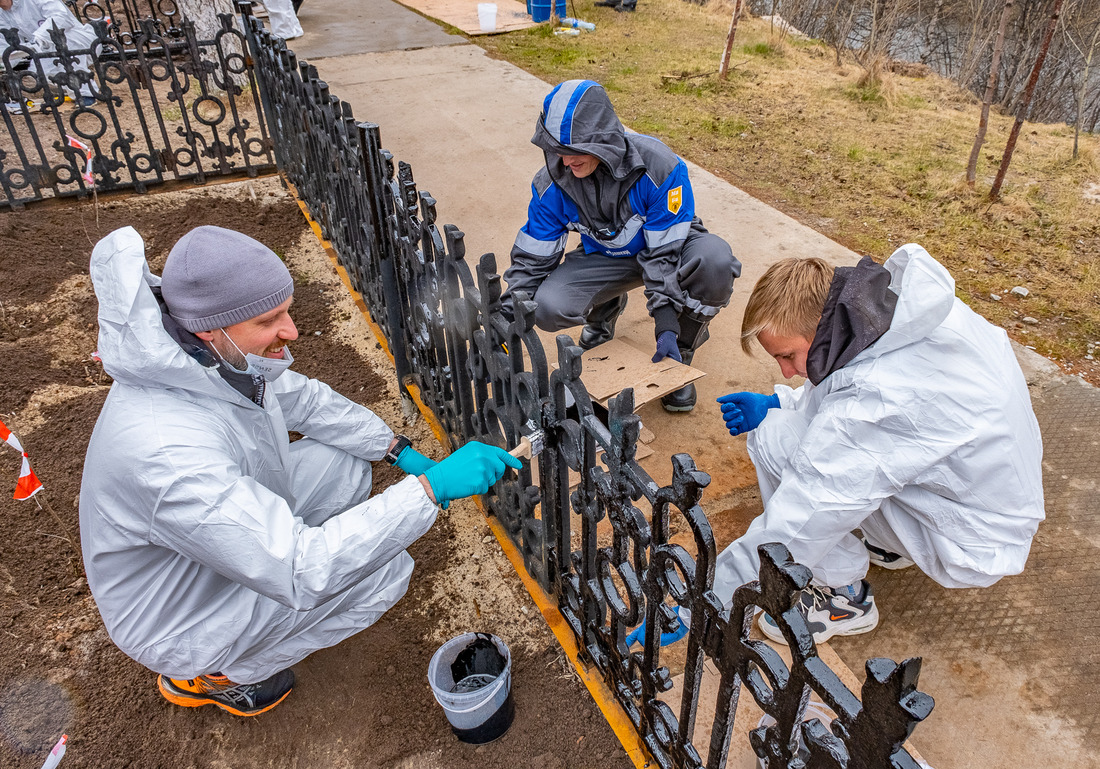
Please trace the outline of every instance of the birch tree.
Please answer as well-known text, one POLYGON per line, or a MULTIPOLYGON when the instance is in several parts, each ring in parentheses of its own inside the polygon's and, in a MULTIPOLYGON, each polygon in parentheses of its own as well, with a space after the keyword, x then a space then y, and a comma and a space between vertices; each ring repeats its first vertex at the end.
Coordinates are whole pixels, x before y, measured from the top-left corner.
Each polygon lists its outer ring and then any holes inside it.
MULTIPOLYGON (((234 17, 236 25, 240 28, 240 21, 237 14, 234 0, 175 0, 184 19, 189 20, 194 24, 197 40, 215 40, 222 27, 219 14, 230 14, 234 17)), ((226 34, 221 37, 223 56, 244 55, 243 49, 238 38, 234 35, 226 34)), ((230 73, 226 75, 232 83, 242 89, 247 86, 248 80, 247 73, 230 73)))
POLYGON ((977 162, 986 137, 989 113, 995 92, 1007 24, 1015 0, 1005 0, 1003 6, 993 52, 988 80, 982 104, 978 129, 970 155, 967 167, 966 180, 971 189, 975 186, 977 162))
POLYGON ((191 20, 194 24, 198 38, 204 40, 212 40, 221 27, 218 15, 227 13, 236 15, 235 3, 231 0, 175 0, 183 18, 191 20))
MULTIPOLYGON (((1075 118, 1073 122, 1075 126, 1072 157, 1075 161, 1079 155, 1079 138, 1084 116, 1084 103, 1090 80, 1091 69, 1095 54, 1100 43, 1100 18, 1092 19, 1093 31, 1090 42, 1085 44, 1083 39, 1087 26, 1080 27, 1078 31, 1083 32, 1081 44, 1077 40, 1077 34, 1067 25, 1065 29, 1065 37, 1082 58, 1083 64, 1076 96, 1075 118)), ((1082 21, 1080 13, 1077 21, 1082 21)))

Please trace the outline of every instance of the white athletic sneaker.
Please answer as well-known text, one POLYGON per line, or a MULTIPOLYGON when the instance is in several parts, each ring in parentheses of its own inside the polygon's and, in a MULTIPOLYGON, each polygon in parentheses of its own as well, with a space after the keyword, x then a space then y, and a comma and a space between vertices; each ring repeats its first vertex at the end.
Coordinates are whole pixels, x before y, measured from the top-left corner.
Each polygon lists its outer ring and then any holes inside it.
MULTIPOLYGON (((798 605, 806 618, 808 627, 816 643, 820 643, 836 635, 854 635, 868 632, 877 626, 879 615, 869 583, 865 579, 851 585, 837 588, 810 586, 804 590, 798 605)), ((758 623, 761 630, 770 640, 785 644, 786 640, 777 624, 767 613, 761 612, 758 623)))
POLYGON ((912 560, 899 554, 891 552, 873 545, 867 541, 865 537, 860 538, 868 552, 870 563, 879 567, 891 570, 897 570, 906 568, 915 565, 912 560))

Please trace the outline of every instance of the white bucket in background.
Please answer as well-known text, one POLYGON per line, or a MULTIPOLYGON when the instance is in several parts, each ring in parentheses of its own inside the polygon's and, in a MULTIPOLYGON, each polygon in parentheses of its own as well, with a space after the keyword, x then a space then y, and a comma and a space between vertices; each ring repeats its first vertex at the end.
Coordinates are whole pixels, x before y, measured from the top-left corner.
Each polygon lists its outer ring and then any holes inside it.
POLYGON ((484 32, 492 32, 496 30, 496 25, 497 5, 494 3, 478 3, 477 7, 480 30, 484 32))
POLYGON ((465 633, 445 643, 435 652, 429 664, 428 677, 435 699, 443 708, 453 731, 461 741, 473 744, 487 743, 503 735, 511 725, 514 715, 514 704, 511 692, 511 661, 509 649, 500 638, 486 633, 465 633), (504 663, 503 670, 495 676, 472 675, 456 682, 452 667, 461 654, 482 639, 491 642, 504 663), (469 691, 462 691, 474 679, 480 687, 469 691))

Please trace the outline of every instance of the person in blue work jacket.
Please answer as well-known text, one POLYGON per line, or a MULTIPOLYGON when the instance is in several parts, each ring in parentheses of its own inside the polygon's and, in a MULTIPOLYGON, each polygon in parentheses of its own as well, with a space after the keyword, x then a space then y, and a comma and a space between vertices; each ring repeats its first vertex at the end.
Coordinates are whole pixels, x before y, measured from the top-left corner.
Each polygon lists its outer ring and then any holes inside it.
MULTIPOLYGON (((656 138, 626 132, 601 84, 588 80, 570 80, 555 87, 545 99, 532 142, 545 152, 545 166, 534 175, 527 223, 520 229, 511 252, 511 265, 503 275, 508 287, 502 299, 506 314, 511 314, 513 292, 524 291, 537 302, 536 325, 551 332, 585 323, 577 344, 588 350, 611 339, 630 290, 643 285, 649 314, 654 320, 656 347, 654 363, 666 357, 691 364, 696 350, 709 336, 706 326, 730 300, 734 281, 742 269, 726 241, 707 231, 695 213, 694 197, 685 162, 656 138), (566 253, 569 232, 579 232, 581 245, 566 253)), ((696 389, 691 383, 661 399, 668 411, 690 411, 696 403, 696 389)))

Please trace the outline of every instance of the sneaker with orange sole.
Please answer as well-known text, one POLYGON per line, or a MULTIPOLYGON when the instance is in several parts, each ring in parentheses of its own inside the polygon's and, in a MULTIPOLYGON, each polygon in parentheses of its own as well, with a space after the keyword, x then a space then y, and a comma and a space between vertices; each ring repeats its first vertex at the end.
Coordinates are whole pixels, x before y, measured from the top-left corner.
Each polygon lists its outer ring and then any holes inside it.
POLYGON ((291 692, 295 681, 293 671, 287 668, 260 682, 249 684, 237 684, 221 674, 201 675, 194 679, 173 679, 163 675, 158 675, 158 690, 169 702, 184 707, 196 707, 213 704, 226 711, 239 716, 254 716, 271 710, 285 699, 291 692))

